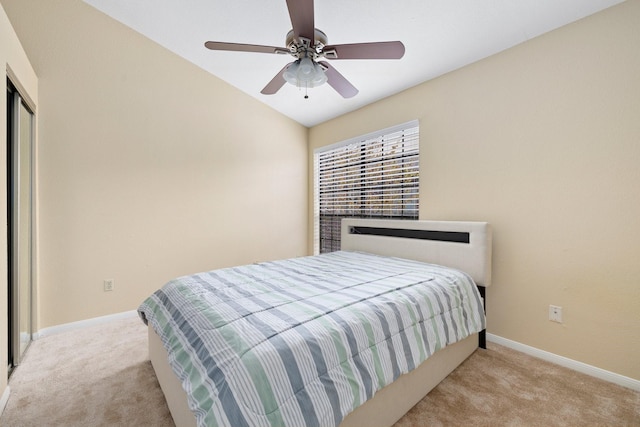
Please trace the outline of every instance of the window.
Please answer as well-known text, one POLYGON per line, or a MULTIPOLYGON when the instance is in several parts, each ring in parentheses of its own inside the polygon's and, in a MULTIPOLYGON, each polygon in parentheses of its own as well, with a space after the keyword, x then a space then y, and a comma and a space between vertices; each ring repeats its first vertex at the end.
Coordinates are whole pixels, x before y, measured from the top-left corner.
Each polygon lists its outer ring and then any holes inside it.
POLYGON ((417 120, 402 125, 346 141, 316 150, 314 157, 314 172, 315 218, 314 249, 317 254, 340 250, 340 229, 341 219, 347 217, 407 219, 418 219, 419 205, 419 128, 417 120))

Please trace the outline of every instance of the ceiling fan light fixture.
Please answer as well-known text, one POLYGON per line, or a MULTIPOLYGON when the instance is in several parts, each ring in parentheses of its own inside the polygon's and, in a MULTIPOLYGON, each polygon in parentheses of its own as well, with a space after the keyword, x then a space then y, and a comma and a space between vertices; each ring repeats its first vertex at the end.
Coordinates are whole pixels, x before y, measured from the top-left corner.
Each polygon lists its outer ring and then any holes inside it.
POLYGON ((322 67, 308 57, 305 57, 290 64, 284 72, 283 77, 287 82, 300 88, 311 88, 319 86, 327 82, 327 77, 322 67))

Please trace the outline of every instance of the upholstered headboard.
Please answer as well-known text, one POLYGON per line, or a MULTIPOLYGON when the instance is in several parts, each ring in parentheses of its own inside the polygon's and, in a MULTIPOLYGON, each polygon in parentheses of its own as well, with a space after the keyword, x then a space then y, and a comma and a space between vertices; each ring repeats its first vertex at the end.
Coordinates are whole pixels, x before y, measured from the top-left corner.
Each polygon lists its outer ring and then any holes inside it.
POLYGON ((364 219, 346 218, 342 220, 341 239, 341 250, 360 251, 415 260, 447 266, 461 270, 469 274, 479 286, 489 286, 491 281, 492 234, 490 225, 485 222, 445 221, 364 219))

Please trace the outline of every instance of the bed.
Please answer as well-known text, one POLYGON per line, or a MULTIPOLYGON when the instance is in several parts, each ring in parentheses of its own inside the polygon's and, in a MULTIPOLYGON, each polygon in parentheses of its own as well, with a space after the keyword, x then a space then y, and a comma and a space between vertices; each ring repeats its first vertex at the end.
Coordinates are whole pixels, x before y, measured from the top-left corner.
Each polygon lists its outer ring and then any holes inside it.
POLYGON ((391 426, 482 344, 484 288, 491 283, 491 227, 482 222, 345 219, 342 224, 341 252, 217 270, 176 279, 149 297, 138 310, 148 327, 150 358, 176 426, 233 425, 290 425, 391 426), (193 325, 203 325, 202 331, 194 332, 193 325))

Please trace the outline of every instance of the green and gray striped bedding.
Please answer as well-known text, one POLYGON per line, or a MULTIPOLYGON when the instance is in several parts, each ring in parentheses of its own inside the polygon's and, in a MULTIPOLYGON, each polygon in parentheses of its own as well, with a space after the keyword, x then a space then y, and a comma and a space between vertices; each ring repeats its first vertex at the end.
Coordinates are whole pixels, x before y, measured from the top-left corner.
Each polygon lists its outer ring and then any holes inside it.
POLYGON ((143 320, 150 323, 161 339, 169 355, 169 363, 182 383, 199 426, 337 426, 345 416, 401 375, 412 370, 437 350, 484 329, 485 321, 479 294, 473 281, 465 273, 439 266, 362 253, 340 251, 332 253, 216 270, 175 279, 149 297, 138 310, 143 320))

